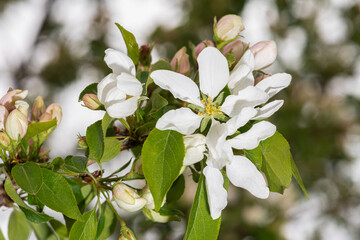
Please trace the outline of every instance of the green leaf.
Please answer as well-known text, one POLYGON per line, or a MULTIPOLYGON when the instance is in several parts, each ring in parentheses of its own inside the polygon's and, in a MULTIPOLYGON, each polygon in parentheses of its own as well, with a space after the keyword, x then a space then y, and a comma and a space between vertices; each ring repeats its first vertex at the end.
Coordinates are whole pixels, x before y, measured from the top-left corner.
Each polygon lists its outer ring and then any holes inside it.
POLYGON ((100 162, 105 162, 110 160, 116 157, 121 150, 122 144, 123 141, 119 141, 119 140, 113 137, 106 137, 104 140, 104 152, 100 162))
POLYGON ((292 158, 289 145, 285 138, 277 131, 273 136, 261 142, 260 146, 263 157, 262 170, 265 174, 268 181, 269 189, 273 192, 283 193, 284 189, 290 186, 291 181, 292 177, 292 173, 291 164, 292 158))
POLYGON ((158 93, 154 93, 154 95, 153 93, 151 97, 152 103, 152 108, 151 112, 155 112, 164 107, 167 105, 168 105, 168 101, 158 93))
POLYGON ((51 128, 57 125, 57 121, 55 118, 50 121, 44 122, 37 122, 33 123, 28 126, 27 132, 25 136, 22 140, 22 142, 26 142, 32 138, 40 133, 50 129, 51 128))
POLYGON ((43 182, 43 178, 41 169, 36 163, 32 162, 28 162, 23 164, 19 164, 12 168, 12 169, 11 173, 19 187, 23 189, 25 191, 31 194, 34 194, 38 192, 43 182))
POLYGON ((4 185, 6 193, 20 208, 24 213, 27 219, 35 223, 39 223, 46 222, 52 219, 53 218, 43 213, 40 213, 29 207, 20 197, 17 193, 14 187, 9 178, 7 178, 4 185))
POLYGON ((180 175, 176 181, 174 183, 170 189, 167 194, 167 196, 166 200, 168 203, 177 201, 183 195, 185 188, 185 179, 183 175, 180 175))
POLYGON ((100 120, 93 124, 88 127, 86 133, 86 139, 90 152, 97 162, 99 163, 103 154, 104 148, 104 140, 102 126, 102 121, 100 120))
POLYGON ((54 210, 62 213, 70 218, 78 220, 83 220, 82 216, 78 208, 76 200, 74 195, 70 186, 63 176, 46 169, 42 169, 42 173, 44 181, 41 187, 36 195, 39 200, 45 205, 54 210))
POLYGON ((23 212, 16 210, 18 209, 14 208, 12 213, 10 216, 8 226, 8 234, 9 240, 27 240, 30 234, 31 229, 29 224, 23 212))
POLYGON ((89 85, 80 93, 78 100, 79 102, 82 101, 82 97, 83 98, 85 94, 93 94, 97 95, 97 87, 98 83, 93 83, 89 85))
POLYGON ((76 221, 72 227, 69 236, 69 240, 90 240, 95 239, 96 235, 97 227, 97 221, 95 209, 92 210, 87 212, 83 215, 84 219, 84 221, 76 221))
POLYGON ((164 198, 175 180, 178 178, 180 171, 183 165, 183 160, 185 153, 185 149, 182 135, 175 131, 170 130, 162 131, 155 128, 152 130, 144 144, 142 150, 142 166, 146 181, 154 198, 155 207, 155 211, 159 211, 164 198))
POLYGON ((261 171, 262 165, 262 153, 259 145, 257 148, 250 150, 244 150, 245 156, 252 161, 252 163, 256 166, 259 171, 261 171))
POLYGON ((109 116, 107 112, 106 112, 103 118, 101 123, 102 127, 103 134, 104 138, 106 136, 107 130, 110 124, 114 119, 109 116))
POLYGON ((113 233, 115 229, 117 222, 116 216, 109 205, 109 203, 105 201, 101 206, 101 212, 98 224, 97 232, 96 236, 97 236, 96 240, 105 240, 109 238, 113 233))
POLYGON ((125 44, 127 48, 127 52, 128 56, 132 59, 136 66, 139 60, 139 48, 135 38, 133 34, 125 29, 120 24, 116 23, 116 25, 119 29, 123 37, 125 44))
POLYGON ((68 231, 65 225, 60 222, 57 220, 54 219, 50 221, 50 224, 51 226, 55 231, 61 238, 59 239, 65 239, 63 238, 67 239, 68 235, 68 231))
POLYGON ((307 193, 306 189, 304 185, 301 177, 299 172, 293 159, 292 159, 291 163, 292 173, 294 177, 298 183, 303 192, 307 199, 309 199, 309 197, 307 193))
POLYGON ((46 223, 38 224, 34 223, 30 223, 32 228, 33 229, 37 239, 40 240, 57 240, 57 238, 53 231, 46 223))
POLYGON ((0 228, 0 240, 5 240, 5 238, 0 228))
POLYGON ((78 156, 70 156, 72 155, 65 157, 65 168, 66 168, 71 171, 78 173, 84 173, 87 166, 88 159, 86 157, 78 156))
POLYGON ((202 240, 204 239, 208 240, 217 239, 219 232, 221 221, 221 217, 215 220, 212 219, 207 201, 207 195, 206 190, 205 179, 203 174, 201 174, 193 204, 191 210, 188 223, 186 234, 184 240, 202 240))

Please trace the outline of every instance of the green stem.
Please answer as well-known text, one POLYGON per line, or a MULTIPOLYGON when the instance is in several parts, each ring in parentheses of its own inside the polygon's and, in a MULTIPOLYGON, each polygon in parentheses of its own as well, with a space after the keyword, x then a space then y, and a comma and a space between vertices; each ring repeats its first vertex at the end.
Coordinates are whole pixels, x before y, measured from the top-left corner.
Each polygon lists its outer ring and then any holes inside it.
POLYGON ((104 193, 104 192, 101 191, 101 192, 105 198, 109 205, 111 209, 115 214, 119 221, 120 221, 121 227, 126 227, 126 225, 125 221, 121 218, 117 212, 109 199, 104 193))

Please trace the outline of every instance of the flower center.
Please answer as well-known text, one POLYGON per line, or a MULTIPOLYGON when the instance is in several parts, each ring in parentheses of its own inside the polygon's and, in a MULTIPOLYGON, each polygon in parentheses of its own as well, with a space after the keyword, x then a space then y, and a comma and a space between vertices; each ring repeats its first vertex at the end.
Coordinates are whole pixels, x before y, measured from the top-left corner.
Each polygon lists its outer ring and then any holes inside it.
POLYGON ((221 106, 219 106, 217 107, 210 97, 207 98, 203 98, 201 101, 201 102, 204 106, 204 108, 203 112, 199 112, 198 115, 202 116, 200 115, 206 114, 210 116, 212 116, 218 113, 221 113, 221 106))

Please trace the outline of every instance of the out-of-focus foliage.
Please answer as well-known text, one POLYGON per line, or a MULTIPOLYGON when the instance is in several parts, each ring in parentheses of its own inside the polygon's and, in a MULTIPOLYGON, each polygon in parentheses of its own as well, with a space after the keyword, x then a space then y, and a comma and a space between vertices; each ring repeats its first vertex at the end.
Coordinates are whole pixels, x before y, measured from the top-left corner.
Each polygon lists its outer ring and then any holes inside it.
MULTIPOLYGON (((360 117, 360 100, 355 96, 345 97, 333 94, 333 89, 341 88, 346 79, 355 78, 359 71, 360 51, 360 3, 356 1, 347 5, 335 5, 336 1, 324 0, 312 4, 308 1, 272 0, 274 1, 254 1, 260 4, 272 5, 267 12, 272 38, 277 42, 280 54, 287 40, 295 31, 305 38, 296 66, 289 62, 281 53, 277 60, 277 68, 292 75, 293 81, 290 87, 278 97, 285 100, 285 104, 272 121, 277 125, 279 130, 289 141, 295 161, 300 171, 311 198, 321 195, 325 196, 320 211, 321 219, 327 219, 345 227, 356 238, 360 238, 360 225, 352 220, 347 214, 352 212, 360 203, 359 192, 355 191, 354 183, 340 171, 340 167, 353 161, 344 150, 346 136, 354 126, 358 126, 360 117), (320 20, 327 14, 323 13, 328 7, 345 24, 338 27, 346 29, 341 37, 333 41, 327 36, 340 29, 319 30, 320 20)), ((91 33, 82 44, 87 46, 87 51, 79 53, 76 46, 61 34, 62 26, 52 18, 56 1, 48 0, 46 5, 44 18, 28 59, 22 62, 12 73, 18 88, 23 89, 28 77, 38 76, 50 92, 75 80, 84 67, 94 68, 103 75, 109 71, 103 61, 104 51, 108 46, 105 40, 107 35, 107 12, 103 1, 91 1, 97 9, 91 25, 91 33), (49 42, 54 46, 55 54, 39 71, 34 71, 30 64, 36 49, 49 42)), ((241 239, 247 237, 251 239, 284 239, 284 226, 289 220, 293 220, 297 216, 288 213, 288 209, 297 205, 299 198, 303 201, 299 187, 286 191, 286 196, 281 198, 274 194, 270 200, 256 200, 243 190, 231 189, 230 203, 224 212, 220 239, 241 239)), ((188 46, 188 40, 196 44, 205 39, 212 39, 212 21, 215 16, 219 17, 230 13, 242 15, 244 10, 251 1, 227 0, 183 0, 184 19, 181 26, 174 29, 157 28, 150 38, 165 48, 169 60, 181 46, 188 46)), ((156 224, 157 232, 162 234, 162 239, 174 239, 174 225, 166 224, 156 224)), ((142 233, 153 227, 153 224, 140 217, 133 217, 133 223, 142 233)), ((323 239, 321 234, 325 221, 319 221, 308 239, 323 239)), ((1 10, 15 1, 1 1, 0 6, 1 10)), ((297 40, 296 35, 290 39, 290 49, 295 47, 297 40)), ((185 202, 178 208, 189 209, 190 202, 185 202)), ((334 21, 339 19, 331 19, 331 13, 329 21, 334 21)))

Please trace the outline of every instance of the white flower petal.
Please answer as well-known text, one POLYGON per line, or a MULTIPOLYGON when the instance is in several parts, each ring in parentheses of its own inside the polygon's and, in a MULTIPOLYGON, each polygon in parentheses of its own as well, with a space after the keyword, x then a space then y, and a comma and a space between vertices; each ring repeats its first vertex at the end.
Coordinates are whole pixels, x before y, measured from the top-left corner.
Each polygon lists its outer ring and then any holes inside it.
POLYGON ((150 74, 150 76, 158 86, 162 88, 171 92, 175 97, 187 102, 192 103, 196 105, 202 106, 200 99, 200 93, 198 87, 193 80, 181 74, 172 71, 164 70, 156 70, 150 74))
POLYGON ((227 132, 227 128, 226 124, 221 124, 217 121, 213 121, 212 125, 206 137, 206 143, 209 151, 208 162, 211 162, 211 166, 221 169, 223 167, 224 167, 227 162, 231 161, 233 152, 232 153, 232 149, 230 145, 226 140, 227 132))
POLYGON ((133 76, 129 74, 125 73, 121 73, 117 78, 117 88, 119 89, 128 95, 133 96, 140 96, 142 92, 142 86, 139 80, 137 79, 133 76))
POLYGON ((239 128, 243 126, 259 112, 252 107, 246 107, 242 109, 239 114, 229 119, 228 122, 226 122, 227 129, 228 131, 227 135, 231 135, 235 133, 237 130, 239 128))
POLYGON ((197 60, 199 67, 199 74, 200 88, 201 92, 207 95, 213 99, 218 95, 221 90, 225 87, 229 80, 229 72, 228 63, 226 59, 219 50, 213 47, 207 47, 198 56, 197 60))
POLYGON ((266 187, 266 182, 263 176, 256 167, 250 160, 243 156, 234 156, 232 162, 226 165, 226 172, 229 179, 232 184, 238 187, 243 188, 247 190, 252 194, 257 197, 263 199, 267 198, 269 195, 269 190, 267 186, 266 187))
POLYGON ((205 150, 206 150, 205 143, 206 145, 206 138, 204 135, 200 134, 195 134, 191 135, 188 135, 184 136, 185 151, 186 151, 183 163, 186 166, 191 165, 203 159, 205 150))
POLYGON ((255 148, 259 145, 260 141, 264 140, 267 138, 272 136, 276 131, 276 126, 269 122, 265 121, 261 121, 253 125, 248 131, 237 136, 229 140, 228 141, 233 148, 238 149, 245 149, 250 150, 255 148))
POLYGON ((227 203, 227 192, 224 188, 223 186, 224 180, 220 170, 217 169, 210 166, 206 166, 203 171, 203 173, 206 179, 206 187, 208 202, 210 210, 211 216, 214 219, 218 219, 221 215, 221 211, 226 207, 227 203))
POLYGON ((125 99, 109 101, 105 103, 105 107, 108 114, 113 118, 123 118, 131 115, 136 111, 137 107, 137 102, 139 98, 140 97, 133 96, 135 97, 129 97, 131 98, 124 100, 125 99))
POLYGON ((161 130, 174 130, 179 132, 183 134, 192 134, 200 125, 200 123, 203 117, 198 115, 194 113, 188 108, 180 108, 175 110, 171 110, 166 113, 157 121, 156 128, 160 129, 161 130))
POLYGON ((279 74, 275 74, 262 80, 255 86, 268 94, 270 98, 289 85, 291 81, 291 75, 286 73, 277 73, 279 74))
POLYGON ((230 79, 228 85, 229 88, 232 93, 237 94, 237 92, 247 87, 248 86, 254 86, 254 78, 252 74, 252 72, 254 68, 254 57, 251 51, 247 50, 244 54, 231 72, 230 75, 230 79))
POLYGON ((253 86, 249 86, 244 89, 240 91, 239 91, 238 95, 229 95, 225 100, 221 108, 222 111, 231 117, 235 116, 239 114, 242 108, 247 107, 254 107, 267 101, 269 97, 268 96, 265 92, 253 86))
POLYGON ((271 102, 258 109, 258 112, 255 117, 252 118, 252 120, 262 120, 269 117, 274 113, 280 109, 284 102, 284 100, 275 100, 271 102))
POLYGON ((135 66, 133 62, 130 57, 129 57, 125 54, 119 51, 110 48, 105 50, 105 55, 104 60, 108 66, 108 67, 112 69, 114 74, 118 75, 123 72, 125 72, 134 76, 135 76, 136 72, 135 66))
POLYGON ((108 74, 102 81, 101 80, 97 86, 97 95, 100 102, 104 104, 106 99, 107 94, 111 89, 116 88, 116 82, 117 82, 115 74, 108 74))

